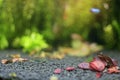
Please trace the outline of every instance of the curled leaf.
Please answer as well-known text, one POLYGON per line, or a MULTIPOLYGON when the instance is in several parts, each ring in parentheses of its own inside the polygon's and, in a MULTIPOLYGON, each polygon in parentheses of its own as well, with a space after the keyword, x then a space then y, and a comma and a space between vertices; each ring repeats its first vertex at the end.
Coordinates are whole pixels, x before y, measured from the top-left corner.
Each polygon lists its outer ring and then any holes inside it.
POLYGON ((98 60, 93 60, 95 61, 90 62, 90 66, 91 70, 98 71, 103 71, 105 69, 105 65, 102 61, 98 60))
POLYGON ((67 67, 66 70, 69 71, 75 70, 75 68, 73 67, 67 67))

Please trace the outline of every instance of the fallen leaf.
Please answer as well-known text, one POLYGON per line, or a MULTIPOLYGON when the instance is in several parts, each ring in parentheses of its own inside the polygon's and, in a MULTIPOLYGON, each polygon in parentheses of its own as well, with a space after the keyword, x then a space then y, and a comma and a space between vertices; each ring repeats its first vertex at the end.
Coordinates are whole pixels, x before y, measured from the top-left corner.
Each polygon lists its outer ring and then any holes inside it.
POLYGON ((91 70, 98 71, 103 71, 105 68, 105 64, 100 60, 92 60, 94 61, 90 62, 90 66, 91 70))
POLYGON ((120 73, 120 69, 119 71, 117 66, 113 66, 113 67, 108 68, 108 73, 111 73, 109 74, 114 73, 120 73))
POLYGON ((4 59, 0 61, 2 62, 0 63, 5 64, 12 63, 12 61, 10 60, 4 59))
POLYGON ((100 78, 102 75, 102 73, 100 72, 96 72, 96 78, 100 78))
POLYGON ((82 69, 90 69, 89 63, 85 62, 78 64, 78 67, 82 69))
POLYGON ((62 70, 59 68, 58 68, 54 70, 55 75, 56 74, 60 74, 62 70))
POLYGON ((15 58, 11 59, 7 60, 9 59, 2 59, 1 62, 3 64, 13 63, 18 61, 19 62, 27 61, 29 59, 23 58, 15 58))
POLYGON ((67 67, 66 69, 67 71, 71 71, 75 70, 75 67, 67 67))
POLYGON ((120 70, 119 69, 117 60, 113 59, 108 56, 102 54, 98 54, 96 58, 95 56, 93 59, 93 61, 89 62, 90 63, 84 62, 79 64, 78 67, 82 69, 88 69, 92 70, 96 72, 96 78, 99 78, 103 75, 101 74, 106 72, 110 74, 115 73, 120 73, 120 70))
POLYGON ((23 58, 13 58, 12 61, 13 63, 18 61, 19 62, 27 61, 29 59, 23 58))

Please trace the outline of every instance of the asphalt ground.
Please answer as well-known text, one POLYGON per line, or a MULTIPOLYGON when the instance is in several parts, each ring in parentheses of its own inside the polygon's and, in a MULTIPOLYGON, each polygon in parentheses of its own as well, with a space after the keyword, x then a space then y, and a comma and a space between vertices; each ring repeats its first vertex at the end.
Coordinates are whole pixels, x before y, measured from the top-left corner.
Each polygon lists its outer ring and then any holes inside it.
MULTIPOLYGON (((93 54, 92 56, 85 57, 79 58, 81 57, 75 57, 67 56, 64 58, 60 60, 58 59, 39 58, 36 58, 30 57, 26 54, 22 53, 21 51, 11 50, 8 50, 4 51, 0 51, 0 60, 5 59, 9 58, 8 57, 7 55, 13 54, 20 53, 22 58, 27 58, 28 60, 29 61, 21 62, 17 62, 6 64, 2 64, 0 61, 0 80, 120 80, 120 74, 112 74, 104 73, 101 78, 97 79, 95 76, 95 72, 89 70, 85 70, 78 68, 78 64, 86 61, 93 56, 94 56, 97 54, 93 54), (62 70, 63 71, 59 74, 54 74, 54 70, 57 68, 61 68, 62 70), (65 68, 71 66, 75 67, 75 70, 71 71, 66 71, 65 68)), ((116 51, 103 51, 104 54, 108 55, 113 58, 118 60, 119 66, 120 66, 120 52, 116 51)))

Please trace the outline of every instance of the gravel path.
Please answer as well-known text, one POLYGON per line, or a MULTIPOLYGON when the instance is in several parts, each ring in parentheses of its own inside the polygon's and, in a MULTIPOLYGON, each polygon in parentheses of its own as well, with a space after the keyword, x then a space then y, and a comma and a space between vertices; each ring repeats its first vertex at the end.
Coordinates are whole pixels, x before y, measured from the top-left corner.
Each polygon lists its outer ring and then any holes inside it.
MULTIPOLYGON (((68 56, 61 60, 55 59, 37 59, 37 58, 35 59, 31 58, 26 55, 23 55, 22 53, 22 57, 26 57, 30 60, 29 61, 23 62, 17 62, 13 63, 5 64, 0 63, 0 78, 1 76, 0 80, 51 80, 49 79, 53 76, 57 76, 58 79, 51 79, 54 80, 120 80, 120 74, 110 74, 104 73, 102 77, 100 79, 96 79, 95 74, 96 73, 89 70, 85 70, 79 69, 77 65, 82 62, 86 60, 86 58, 84 58, 72 57, 68 56), (69 66, 74 66, 76 69, 72 71, 68 71, 64 70, 64 69, 69 66), (63 71, 59 74, 54 74, 53 71, 57 68, 61 68, 62 70, 63 71), (14 77, 14 74, 16 74, 16 77, 14 77)), ((15 51, 11 50, 13 51, 0 51, 0 60, 5 59, 7 54, 13 54, 21 52, 19 51, 15 51)), ((117 59, 120 65, 120 54, 119 52, 115 52, 109 51, 111 52, 103 52, 108 55, 109 55, 113 58, 117 59)))

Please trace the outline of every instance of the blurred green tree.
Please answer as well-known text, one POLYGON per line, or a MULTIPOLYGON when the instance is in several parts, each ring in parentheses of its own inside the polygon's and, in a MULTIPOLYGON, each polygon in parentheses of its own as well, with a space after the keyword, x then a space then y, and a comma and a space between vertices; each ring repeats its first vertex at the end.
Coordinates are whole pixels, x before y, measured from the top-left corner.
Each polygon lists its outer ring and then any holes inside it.
POLYGON ((108 48, 111 48, 120 47, 117 43, 120 42, 120 13, 119 9, 120 5, 120 1, 116 0, 67 0, 47 0, 49 1, 43 0, 0 0, 0 8, 1 12, 0 19, 0 49, 3 49, 7 47, 12 47, 12 43, 17 37, 21 37, 25 35, 26 34, 32 34, 32 32, 37 32, 41 34, 50 45, 57 46, 62 44, 65 45, 71 42, 70 36, 74 33, 77 33, 81 35, 85 40, 88 40, 92 42, 97 42, 97 43, 105 45, 106 47, 109 46, 108 48), (95 9, 99 11, 95 13, 95 9), (107 41, 108 37, 111 41, 107 41), (110 46, 109 43, 113 43, 110 46), (109 29, 108 27, 113 27, 109 29), (114 39, 113 41, 110 39, 114 39))

